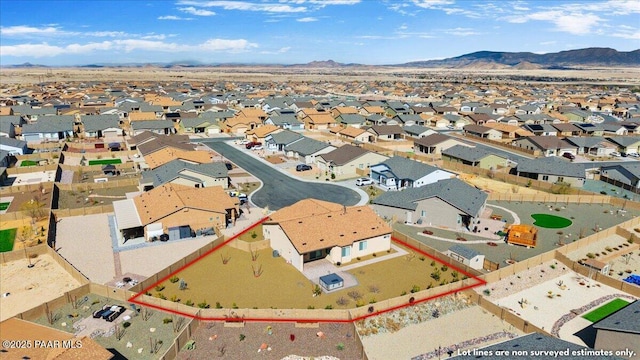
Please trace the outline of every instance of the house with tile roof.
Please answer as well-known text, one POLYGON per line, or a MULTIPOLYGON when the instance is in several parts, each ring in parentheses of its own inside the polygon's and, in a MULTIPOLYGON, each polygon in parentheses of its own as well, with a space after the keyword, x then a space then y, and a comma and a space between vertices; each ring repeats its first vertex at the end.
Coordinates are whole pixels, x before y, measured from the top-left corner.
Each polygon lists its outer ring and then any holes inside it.
POLYGON ((414 152, 423 154, 434 155, 441 155, 442 151, 454 146, 459 145, 472 147, 470 145, 461 141, 457 139, 440 133, 436 133, 425 137, 414 140, 414 147, 413 145, 414 152))
POLYGON ((325 112, 323 113, 312 114, 305 116, 302 120, 305 125, 305 129, 310 130, 325 130, 331 127, 336 126, 336 120, 332 117, 330 113, 325 112))
POLYGON ((264 238, 269 240, 270 247, 288 262, 300 271, 304 271, 305 264, 315 261, 328 261, 334 264, 345 264, 358 257, 364 256, 389 250, 391 246, 391 227, 368 206, 358 206, 348 207, 338 204, 309 198, 301 201, 272 213, 263 224, 263 232, 264 238))
POLYGON ((490 128, 491 128, 500 132, 502 139, 513 139, 530 136, 534 136, 534 134, 518 126, 500 122, 490 122, 483 125, 490 128))
POLYGON ((113 203, 116 223, 117 228, 125 239, 144 237, 148 239, 163 234, 169 234, 171 238, 175 237, 175 230, 181 228, 178 233, 178 238, 184 237, 185 232, 192 235, 203 229, 217 229, 224 228, 234 223, 239 213, 239 199, 228 195, 223 188, 219 186, 200 188, 177 184, 167 183, 130 199, 116 201, 113 203))
POLYGON ((292 158, 305 163, 306 164, 314 164, 317 156, 330 152, 336 149, 336 147, 324 142, 319 141, 308 137, 304 137, 289 144, 284 147, 284 152, 288 158, 292 158))
POLYGON ((583 187, 586 176, 584 164, 574 163, 562 157, 544 157, 535 159, 519 159, 516 169, 512 169, 512 173, 524 177, 554 184, 559 183, 566 183, 575 188, 579 188, 583 187))
POLYGON ((224 163, 220 162, 216 162, 199 164, 190 163, 179 159, 174 159, 162 165, 150 170, 142 172, 142 176, 140 179, 139 186, 142 191, 147 191, 167 183, 179 184, 197 188, 217 186, 227 189, 230 183, 227 169, 224 163))
POLYGON ((246 138, 250 141, 261 142, 262 144, 265 140, 266 136, 282 131, 282 129, 274 125, 265 125, 249 130, 245 134, 246 138))
POLYGON ((238 135, 244 134, 248 131, 263 125, 263 122, 257 117, 235 116, 226 120, 222 124, 222 128, 225 133, 232 133, 238 135))
POLYGON ((361 172, 367 171, 372 164, 376 164, 387 159, 384 155, 369 151, 357 146, 346 144, 330 152, 320 155, 315 159, 319 170, 328 172, 337 176, 346 177, 354 177, 358 176, 357 170, 361 172))
POLYGON ((374 211, 386 219, 396 219, 409 224, 414 224, 452 229, 458 231, 469 231, 482 214, 488 194, 456 178, 442 180, 416 188, 410 188, 400 191, 392 191, 384 193, 372 201, 374 211))
POLYGON ((456 145, 442 151, 442 157, 443 161, 448 161, 481 168, 489 170, 494 170, 508 165, 509 160, 505 157, 483 149, 483 148, 472 147, 460 145, 456 145))
POLYGON ((430 165, 398 156, 394 156, 380 163, 371 166, 369 176, 377 185, 386 190, 401 190, 406 188, 419 187, 427 185, 444 179, 448 179, 456 176, 456 174, 430 165))
POLYGON ((141 169, 154 169, 159 167, 174 160, 181 160, 188 163, 195 164, 206 164, 212 162, 212 153, 206 151, 196 150, 188 150, 172 147, 165 147, 144 156, 144 163, 140 164, 141 169))

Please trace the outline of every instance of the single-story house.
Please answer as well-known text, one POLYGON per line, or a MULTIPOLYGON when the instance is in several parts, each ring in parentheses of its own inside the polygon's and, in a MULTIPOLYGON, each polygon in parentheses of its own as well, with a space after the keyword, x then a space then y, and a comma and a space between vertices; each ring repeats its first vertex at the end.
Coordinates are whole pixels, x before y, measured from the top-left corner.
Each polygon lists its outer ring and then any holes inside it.
POLYGON ((580 129, 581 133, 581 135, 588 136, 603 136, 604 134, 604 130, 599 124, 587 123, 573 123, 576 127, 580 129))
POLYGON ((421 138, 436 133, 436 131, 426 127, 418 125, 414 125, 410 126, 404 126, 403 129, 406 135, 413 138, 421 138))
POLYGON ((292 143, 305 137, 304 136, 296 132, 289 130, 285 130, 275 133, 271 133, 265 137, 264 145, 267 150, 276 151, 284 151, 284 149, 287 145, 292 143))
POLYGON ((0 150, 4 150, 8 152, 8 154, 15 156, 16 155, 24 155, 28 153, 28 145, 26 141, 21 140, 8 137, 0 137, 0 150))
POLYGON ((74 116, 43 116, 38 122, 23 124, 21 128, 21 132, 23 140, 29 142, 47 140, 62 140, 73 136, 75 119, 74 116))
POLYGON ((483 269, 485 256, 477 251, 471 248, 462 245, 456 244, 448 249, 444 254, 455 260, 474 269, 479 270, 483 269))
POLYGON ((294 158, 307 164, 311 164, 315 163, 316 156, 330 152, 337 148, 325 142, 323 142, 307 137, 303 137, 303 138, 289 144, 284 147, 284 151, 287 157, 294 158))
POLYGON ((176 159, 150 170, 142 172, 142 176, 140 179, 140 190, 147 191, 167 183, 178 184, 199 188, 206 187, 219 186, 226 190, 230 182, 227 169, 224 163, 220 162, 216 162, 200 164, 189 163, 179 159, 176 159))
POLYGON ((558 131, 552 124, 542 124, 526 124, 522 126, 522 128, 534 134, 534 136, 558 136, 558 131))
POLYGON ((607 137, 608 140, 617 146, 618 151, 622 152, 631 153, 640 153, 640 137, 632 136, 623 137, 619 136, 613 137, 607 137))
POLYGON ((274 125, 264 125, 247 131, 245 134, 246 138, 251 141, 264 143, 266 136, 282 131, 282 129, 274 125))
POLYGON ((554 136, 533 136, 529 137, 516 139, 512 143, 512 145, 525 149, 534 151, 538 151, 546 157, 561 156, 565 153, 577 154, 577 147, 564 140, 554 136))
POLYGON ((272 115, 267 118, 264 123, 266 124, 273 125, 277 126, 283 129, 293 130, 296 131, 300 131, 304 130, 304 122, 300 121, 294 114, 282 114, 280 115, 272 115))
POLYGON ((491 122, 486 124, 483 126, 489 127, 500 132, 502 139, 513 139, 517 138, 530 136, 534 136, 534 134, 518 126, 500 122, 491 122))
POLYGON ((193 118, 182 118, 180 122, 180 126, 185 133, 190 133, 216 134, 222 132, 216 121, 217 120, 213 120, 199 117, 193 118))
POLYGON ((617 123, 611 122, 605 122, 600 124, 603 130, 603 134, 606 136, 624 136, 628 135, 629 131, 627 128, 620 123, 616 122, 617 123))
POLYGON ((16 133, 15 132, 15 128, 21 124, 22 124, 21 117, 14 115, 8 115, 4 116, 0 116, 0 137, 7 137, 14 138, 16 133))
POLYGON ((330 152, 322 154, 316 157, 316 162, 319 170, 325 171, 340 176, 353 177, 358 176, 357 170, 363 171, 368 170, 371 165, 379 163, 387 159, 387 157, 374 152, 371 152, 360 147, 346 144, 330 152))
POLYGON ((444 150, 443 149, 442 156, 443 161, 448 161, 481 168, 489 170, 494 170, 500 167, 506 167, 508 164, 508 159, 505 157, 483 149, 479 148, 460 145, 457 145, 444 150))
POLYGON ((143 193, 131 199, 121 200, 113 202, 117 228, 121 233, 125 240, 133 238, 144 237, 148 239, 164 234, 172 235, 169 230, 188 227, 192 234, 204 229, 225 228, 234 223, 239 213, 239 201, 237 197, 232 197, 220 186, 197 188, 189 186, 168 183, 143 193))
POLYGON ((595 156, 610 156, 612 152, 617 151, 617 146, 611 142, 602 137, 566 137, 565 140, 578 148, 577 153, 580 154, 587 154, 595 156))
POLYGON ((372 201, 374 210, 386 219, 398 219, 410 224, 417 224, 425 226, 432 226, 464 231, 470 231, 472 226, 482 214, 488 194, 456 178, 442 180, 417 188, 410 188, 400 191, 393 191, 384 193, 372 201))
POLYGON ((394 156, 380 163, 371 166, 369 177, 378 185, 384 189, 389 190, 401 190, 407 188, 424 186, 444 179, 455 177, 455 173, 434 167, 430 165, 398 156, 394 156))
POLYGON ((442 151, 454 146, 459 145, 473 147, 457 139, 440 133, 435 133, 437 134, 432 134, 425 137, 414 140, 414 152, 419 153, 434 155, 441 155, 442 151))
POLYGON ((625 163, 623 164, 605 165, 601 166, 600 180, 636 192, 640 189, 640 165, 634 162, 629 164, 625 163))
POLYGON ((393 119, 397 121, 399 126, 400 125, 405 126, 424 125, 425 121, 420 115, 416 114, 398 114, 393 117, 393 119))
POLYGON ((579 136, 582 132, 582 130, 577 127, 572 123, 562 123, 552 124, 553 127, 556 128, 558 137, 559 136, 579 136))
POLYGON ((465 135, 478 137, 491 140, 498 140, 502 139, 502 134, 501 132, 490 127, 474 124, 464 125, 463 130, 465 135))
POLYGON ((355 142, 364 143, 369 143, 373 136, 371 133, 364 129, 351 126, 346 127, 337 131, 338 136, 355 142))
POLYGON ((640 321, 637 320, 640 313, 640 301, 636 300, 628 305, 593 324, 593 327, 596 331, 594 348, 614 351, 625 349, 637 355, 640 353, 640 321))
POLYGON ((373 210, 367 206, 346 207, 342 205, 313 199, 306 199, 274 212, 262 225, 264 238, 268 240, 271 248, 299 271, 304 271, 304 264, 314 261, 325 259, 334 264, 345 264, 355 258, 389 250, 391 246, 391 234, 392 230, 388 224, 375 214, 373 210))
POLYGON ((312 114, 308 115, 302 119, 305 125, 305 129, 312 130, 325 130, 336 125, 336 121, 331 115, 330 113, 321 113, 317 114, 312 114))
POLYGON ((400 126, 396 125, 372 125, 368 130, 374 137, 374 141, 383 140, 397 140, 402 139, 403 130, 400 126))
POLYGON ((343 113, 335 118, 337 124, 347 127, 354 127, 358 128, 364 125, 367 121, 365 117, 361 115, 356 113, 352 113, 348 114, 343 113))
POLYGON ((552 183, 567 183, 576 188, 580 188, 584 185, 584 181, 586 177, 585 169, 583 164, 573 163, 566 159, 559 157, 545 157, 534 159, 523 159, 519 160, 516 168, 511 170, 516 175, 541 181, 552 183))
POLYGON ((120 126, 120 120, 118 116, 114 114, 110 115, 82 115, 81 119, 84 131, 84 136, 87 138, 114 138, 124 135, 124 131, 120 126))
POLYGON ((132 131, 131 135, 133 136, 138 135, 146 131, 152 132, 158 134, 174 134, 176 131, 173 122, 170 120, 146 120, 144 121, 136 121, 131 123, 131 127, 132 131))

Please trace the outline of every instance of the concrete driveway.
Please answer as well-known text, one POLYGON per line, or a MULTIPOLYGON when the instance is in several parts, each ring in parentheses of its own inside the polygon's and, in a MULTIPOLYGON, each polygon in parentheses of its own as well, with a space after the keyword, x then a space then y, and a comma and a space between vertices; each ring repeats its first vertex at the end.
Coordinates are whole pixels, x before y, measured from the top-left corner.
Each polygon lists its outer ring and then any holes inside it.
POLYGON ((262 208, 267 207, 271 210, 276 210, 293 204, 303 199, 312 198, 350 206, 358 204, 362 197, 357 192, 342 186, 317 182, 307 182, 298 180, 268 165, 233 146, 218 140, 199 140, 204 144, 256 177, 262 181, 264 186, 252 194, 251 201, 257 206, 262 208))

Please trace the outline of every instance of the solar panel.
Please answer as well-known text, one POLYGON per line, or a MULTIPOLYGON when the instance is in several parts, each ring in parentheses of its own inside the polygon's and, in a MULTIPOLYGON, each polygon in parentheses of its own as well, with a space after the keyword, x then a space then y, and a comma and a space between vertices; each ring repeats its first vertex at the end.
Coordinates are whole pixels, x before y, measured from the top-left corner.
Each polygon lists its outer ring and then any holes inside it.
POLYGON ((540 125, 536 124, 533 124, 529 125, 529 127, 530 129, 535 131, 539 131, 543 130, 543 127, 540 125))
POLYGON ((581 127, 585 128, 594 127, 594 125, 589 123, 584 123, 586 124, 580 124, 581 127))

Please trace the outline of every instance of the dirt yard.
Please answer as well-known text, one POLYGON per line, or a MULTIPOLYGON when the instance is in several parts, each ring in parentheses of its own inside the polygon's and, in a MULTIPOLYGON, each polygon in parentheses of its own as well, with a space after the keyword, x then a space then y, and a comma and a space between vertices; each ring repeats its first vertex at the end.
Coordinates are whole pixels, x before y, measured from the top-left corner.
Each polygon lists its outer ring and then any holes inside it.
POLYGON ((62 295, 66 292, 80 286, 78 282, 61 267, 48 255, 42 255, 30 261, 36 265, 32 268, 27 267, 28 263, 26 259, 0 264, 0 292, 3 296, 0 302, 0 322, 62 295), (8 292, 8 296, 4 297, 8 292))
POLYGON ((544 192, 529 188, 521 186, 510 184, 495 180, 482 177, 476 175, 464 174, 460 174, 460 179, 468 183, 468 184, 476 186, 484 190, 497 193, 523 194, 527 195, 532 194, 543 194, 544 192))

